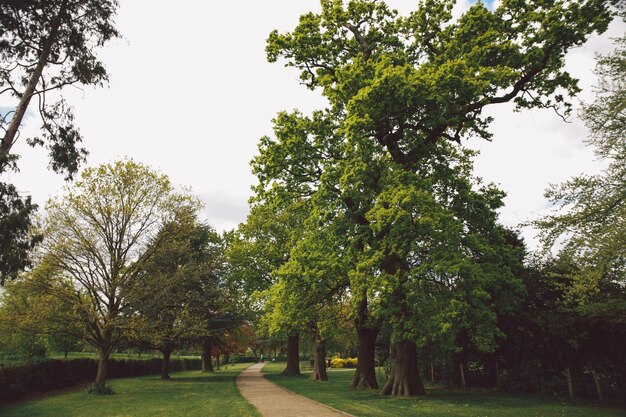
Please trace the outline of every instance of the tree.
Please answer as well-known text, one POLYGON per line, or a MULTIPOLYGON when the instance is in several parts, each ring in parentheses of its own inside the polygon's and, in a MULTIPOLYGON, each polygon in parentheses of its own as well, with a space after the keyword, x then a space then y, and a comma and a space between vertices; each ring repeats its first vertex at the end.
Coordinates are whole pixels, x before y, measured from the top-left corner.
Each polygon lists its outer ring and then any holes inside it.
POLYGON ((322 12, 304 14, 293 33, 271 32, 266 49, 270 62, 281 58, 301 72, 301 81, 311 89, 319 88, 331 107, 306 119, 297 113, 279 116, 275 122, 278 141, 264 139, 254 168, 260 180, 259 190, 280 189, 285 196, 303 195, 332 203, 324 212, 322 204, 312 213, 340 216, 347 221, 344 229, 356 254, 349 281, 355 304, 369 315, 380 306, 392 308, 381 316, 391 320, 395 328, 392 335, 392 377, 383 393, 408 396, 423 393, 416 365, 415 343, 419 327, 413 319, 422 293, 417 284, 432 275, 458 277, 471 281, 484 276, 476 259, 463 252, 476 245, 462 233, 471 219, 462 218, 463 202, 474 199, 483 200, 487 207, 498 200, 489 189, 475 193, 459 182, 462 193, 454 202, 454 194, 440 194, 437 183, 447 184, 446 172, 430 172, 428 166, 445 166, 446 158, 455 155, 444 142, 459 142, 465 136, 491 137, 487 127, 492 120, 481 113, 487 105, 515 101, 517 108, 554 108, 567 114, 570 107, 565 97, 577 93, 576 81, 563 69, 565 51, 581 44, 593 33, 605 31, 612 17, 608 3, 598 0, 575 2, 543 2, 539 5, 505 0, 491 12, 480 1, 454 22, 451 12, 454 1, 425 0, 406 18, 399 17, 381 1, 321 0, 322 12), (367 290, 384 284, 381 292, 367 290), (432 244, 438 250, 433 254, 428 250, 432 244), (433 184, 420 180, 432 177, 433 184), (446 248, 455 248, 448 257, 446 248), (427 255, 421 268, 422 253, 427 255))
POLYGON ((241 292, 236 283, 230 282, 227 262, 224 254, 225 250, 225 239, 207 225, 198 225, 191 238, 192 258, 185 272, 194 277, 189 288, 189 315, 198 325, 198 329, 193 338, 193 342, 200 342, 202 352, 201 356, 203 373, 213 371, 212 355, 215 353, 219 360, 219 349, 226 346, 229 334, 245 322, 243 311, 241 292))
POLYGON ((130 159, 86 169, 74 185, 67 188, 64 197, 51 199, 47 206, 45 253, 45 260, 59 270, 72 284, 73 291, 70 301, 77 310, 88 331, 87 342, 98 349, 100 357, 95 385, 102 388, 106 380, 108 360, 112 349, 121 340, 130 308, 128 296, 139 282, 137 278, 144 270, 148 262, 166 241, 165 226, 173 224, 182 215, 196 211, 198 204, 195 198, 175 191, 166 176, 130 159))
MULTIPOLYGON (((48 146, 50 157, 50 166, 55 172, 64 173, 68 179, 72 178, 88 153, 78 145, 81 141, 80 133, 75 126, 71 110, 63 99, 53 104, 47 103, 47 93, 72 85, 77 86, 102 85, 107 79, 107 74, 103 66, 94 53, 94 48, 101 46, 118 35, 112 21, 118 5, 117 0, 32 0, 22 1, 8 0, 0 4, 0 96, 15 102, 15 109, 0 115, 0 174, 17 168, 18 155, 10 153, 19 136, 19 128, 33 97, 38 99, 38 110, 43 122, 42 128, 43 134, 41 138, 26 138, 30 146, 48 146)), ((28 257, 30 251, 42 238, 32 231, 32 217, 37 208, 30 197, 21 197, 13 185, 0 182, 0 238, 4 243, 0 248, 0 284, 8 278, 16 278, 16 272, 30 265, 28 257)))
POLYGON ((594 102, 584 106, 581 115, 591 133, 586 143, 593 147, 597 158, 608 163, 602 174, 587 176, 578 176, 560 185, 553 185, 546 193, 546 197, 561 210, 534 223, 541 232, 541 237, 546 249, 550 249, 560 238, 564 240, 559 256, 570 259, 582 269, 576 278, 572 296, 582 300, 597 293, 604 285, 624 285, 626 277, 626 261, 623 252, 626 243, 626 36, 617 41, 617 48, 613 53, 599 58, 596 72, 599 78, 594 102))
POLYGON ((0 326, 3 336, 2 344, 4 352, 13 356, 29 358, 50 351, 63 352, 66 357, 68 352, 77 347, 85 335, 84 326, 81 322, 72 305, 64 299, 53 294, 64 294, 69 297, 70 289, 68 283, 61 280, 56 271, 48 265, 43 264, 28 273, 23 274, 17 279, 7 284, 2 293, 0 300, 0 326))
POLYGON ((58 90, 71 85, 100 85, 108 79, 106 71, 92 49, 102 46, 111 39, 119 36, 112 20, 118 6, 117 0, 91 0, 87 1, 69 0, 29 0, 3 2, 0 12, 0 26, 3 30, 0 39, 0 58, 3 64, 0 73, 3 87, 0 94, 8 94, 18 99, 15 110, 2 116, 0 125, 4 134, 0 142, 0 173, 15 167, 16 156, 10 153, 17 138, 20 125, 33 96, 39 99, 39 112, 43 120, 44 140, 37 138, 28 139, 31 145, 43 145, 45 140, 50 151, 51 166, 55 171, 64 172, 71 178, 86 155, 86 150, 75 148, 81 138, 73 123, 73 118, 63 99, 52 105, 46 104, 46 94, 51 91, 58 90))
POLYGON ((128 297, 132 312, 130 326, 127 332, 131 340, 143 347, 159 350, 163 356, 161 379, 169 379, 169 370, 170 358, 173 350, 196 336, 202 329, 202 321, 191 315, 192 302, 196 300, 192 291, 198 278, 193 265, 201 255, 201 247, 197 244, 202 240, 198 237, 207 231, 198 223, 193 212, 181 216, 172 224, 166 224, 159 233, 164 235, 163 239, 157 238, 157 242, 161 243, 150 259, 146 262, 142 272, 136 278, 136 283, 128 297))

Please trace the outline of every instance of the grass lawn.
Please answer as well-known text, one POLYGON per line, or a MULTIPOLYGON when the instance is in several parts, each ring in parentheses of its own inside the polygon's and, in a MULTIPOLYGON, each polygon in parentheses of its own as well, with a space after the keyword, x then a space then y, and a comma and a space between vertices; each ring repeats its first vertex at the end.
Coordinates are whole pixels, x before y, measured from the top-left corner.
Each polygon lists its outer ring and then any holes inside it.
POLYGON ((287 377, 279 374, 285 367, 285 363, 272 363, 265 366, 264 371, 270 380, 292 391, 359 417, 433 416, 494 417, 511 417, 515 416, 532 417, 554 417, 559 416, 574 417, 607 416, 626 416, 626 410, 614 409, 564 403, 559 401, 530 396, 506 394, 485 390, 427 389, 427 397, 412 399, 392 399, 379 396, 377 392, 372 390, 354 390, 349 387, 354 370, 333 369, 329 370, 329 382, 309 381, 307 373, 300 377, 287 377))
POLYGON ((103 396, 88 394, 82 389, 70 393, 51 396, 37 400, 11 405, 0 409, 0 415, 4 417, 26 416, 30 417, 47 416, 53 417, 104 416, 144 417, 197 416, 243 417, 260 417, 252 405, 242 398, 235 382, 236 375, 251 364, 237 364, 210 374, 204 374, 199 371, 191 371, 172 373, 172 379, 168 381, 161 381, 158 375, 134 378, 114 379, 107 382, 117 394, 109 396, 103 396))

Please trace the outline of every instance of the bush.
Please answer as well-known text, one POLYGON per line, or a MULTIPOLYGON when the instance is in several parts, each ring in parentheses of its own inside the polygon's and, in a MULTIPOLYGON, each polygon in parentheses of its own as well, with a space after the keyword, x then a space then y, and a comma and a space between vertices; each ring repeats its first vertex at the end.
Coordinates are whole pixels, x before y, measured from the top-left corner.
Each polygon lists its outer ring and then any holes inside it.
POLYGON ((358 363, 358 359, 356 358, 348 358, 344 359, 337 356, 333 357, 332 356, 330 368, 356 368, 358 363))
MULTIPOLYGON (((0 365, 0 403, 17 400, 31 393, 41 393, 89 382, 95 378, 98 364, 98 359, 77 359, 73 360, 53 360, 17 365, 0 365)), ((115 378, 132 377, 160 373, 162 361, 159 357, 147 360, 123 360, 109 359, 107 378, 115 378)), ((170 359, 170 372, 201 369, 201 361, 197 359, 170 359)))

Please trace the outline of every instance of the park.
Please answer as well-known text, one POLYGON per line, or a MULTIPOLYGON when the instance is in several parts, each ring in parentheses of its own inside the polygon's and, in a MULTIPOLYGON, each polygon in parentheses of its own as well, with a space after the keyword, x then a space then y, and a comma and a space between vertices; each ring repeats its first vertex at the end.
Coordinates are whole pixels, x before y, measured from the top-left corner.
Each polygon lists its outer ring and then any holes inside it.
POLYGON ((614 0, 420 0, 327 0, 249 5, 248 13, 223 4, 166 8, 120 0, 6 0, 0 6, 0 413, 11 416, 429 416, 623 416, 626 412, 626 6, 614 0), (234 25, 216 15, 242 12, 240 32, 226 34, 234 25))

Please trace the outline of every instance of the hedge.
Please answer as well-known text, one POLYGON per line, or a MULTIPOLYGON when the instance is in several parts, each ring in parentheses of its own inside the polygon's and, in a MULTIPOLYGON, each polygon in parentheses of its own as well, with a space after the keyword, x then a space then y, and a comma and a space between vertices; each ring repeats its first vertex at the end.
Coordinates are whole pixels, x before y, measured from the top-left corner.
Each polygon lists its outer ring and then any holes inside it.
POLYGON ((242 363, 246 363, 250 362, 253 363, 257 362, 259 358, 254 356, 243 356, 236 354, 230 355, 229 362, 229 363, 233 364, 242 363))
MULTIPOLYGON (((19 365, 0 365, 0 403, 17 400, 30 393, 41 393, 89 382, 95 379, 98 363, 98 359, 76 359, 72 360, 51 360, 19 365)), ((147 360, 127 360, 109 359, 107 378, 115 378, 132 377, 160 373, 162 361, 159 357, 147 360)), ((170 372, 201 369, 201 361, 197 359, 170 359, 170 372)))

